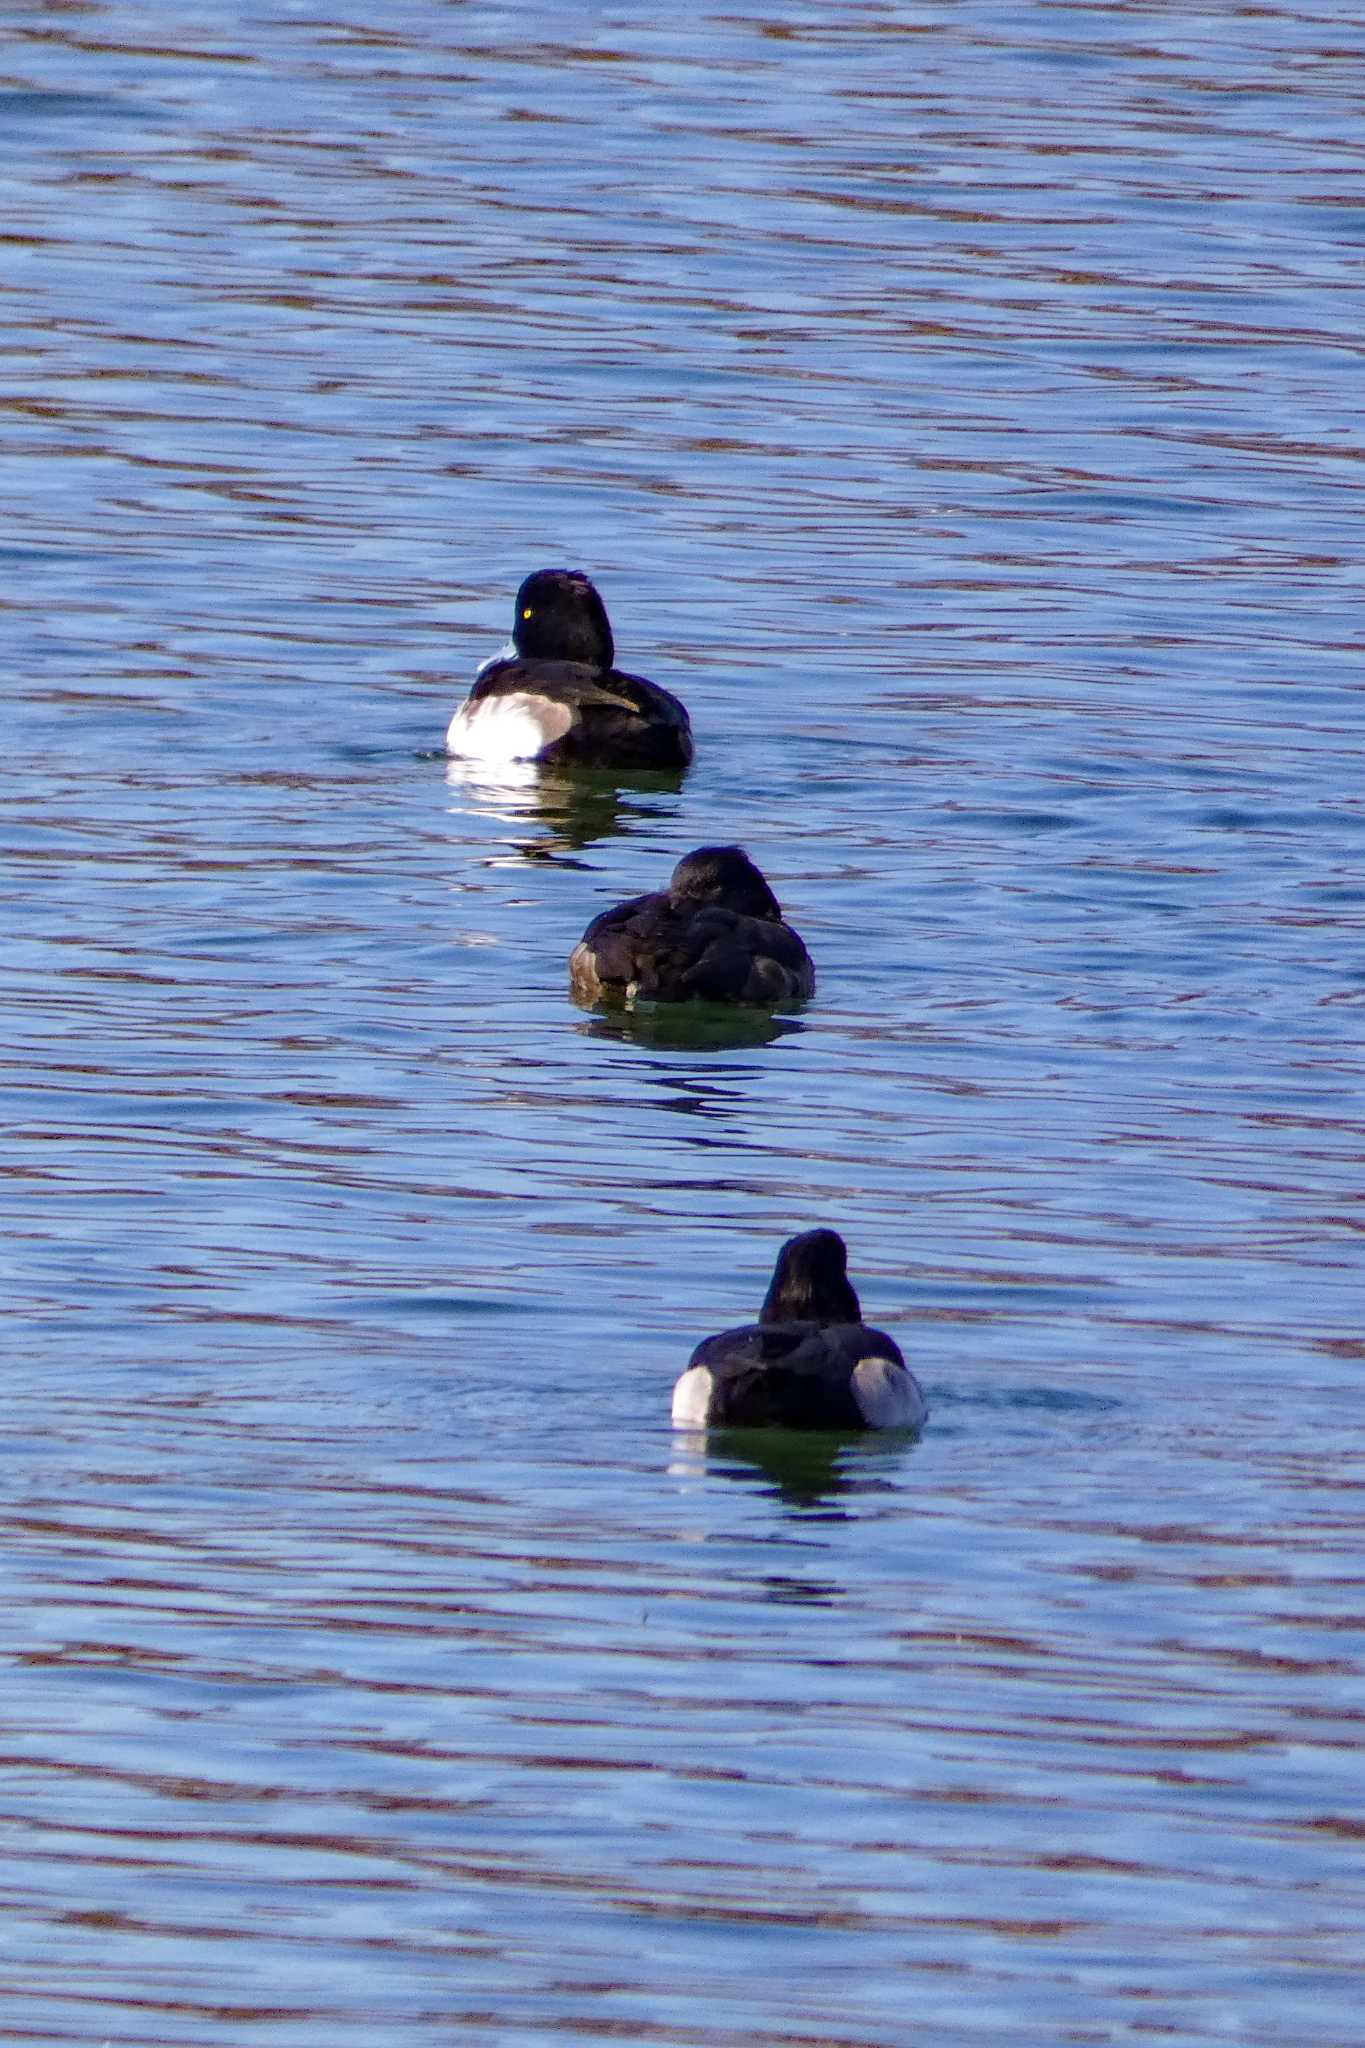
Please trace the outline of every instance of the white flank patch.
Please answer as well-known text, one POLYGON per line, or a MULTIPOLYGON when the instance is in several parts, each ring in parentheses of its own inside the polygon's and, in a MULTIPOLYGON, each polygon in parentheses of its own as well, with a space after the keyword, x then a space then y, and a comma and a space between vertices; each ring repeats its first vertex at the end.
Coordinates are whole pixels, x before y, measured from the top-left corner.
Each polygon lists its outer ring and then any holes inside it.
POLYGON ((675 1384, 672 1402, 672 1423, 675 1428, 703 1428, 707 1426, 714 1387, 713 1375, 705 1366, 693 1366, 684 1371, 675 1384))
POLYGON ((520 691, 462 704, 451 719, 446 736, 447 753, 493 766, 534 759, 569 730, 574 718, 570 707, 520 691))
POLYGON ((927 1414, 927 1405, 917 1382, 905 1368, 882 1356, 872 1356, 860 1360, 853 1370, 851 1381, 854 1398, 867 1426, 873 1428, 913 1428, 921 1425, 927 1414))

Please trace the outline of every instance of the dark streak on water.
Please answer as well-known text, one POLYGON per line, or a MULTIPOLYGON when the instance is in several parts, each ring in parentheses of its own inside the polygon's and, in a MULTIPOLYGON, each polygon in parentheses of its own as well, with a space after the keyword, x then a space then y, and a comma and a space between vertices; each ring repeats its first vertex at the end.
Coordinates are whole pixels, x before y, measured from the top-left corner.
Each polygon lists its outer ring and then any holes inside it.
POLYGON ((1362 1338, 1361 174, 1363 21, 1337 10, 862 4, 695 16, 397 3, 372 13, 32 4, 11 8, 2 75, 7 732, 4 1257, 8 1281, 3 2037, 212 2048, 497 2043, 1177 2043, 1336 2048, 1359 2035, 1362 1338), (493 789, 447 771, 434 750, 463 677, 502 638, 523 569, 558 557, 601 576, 625 658, 681 690, 701 741, 688 779, 493 789), (666 1389, 695 1337, 753 1311, 777 1240, 816 1218, 846 1229, 869 1311, 903 1335, 934 1406, 922 1444, 670 1440, 666 1389), (821 994, 804 1016, 742 1033, 586 1018, 566 1001, 562 963, 588 916, 707 838, 741 835, 817 953, 821 994))

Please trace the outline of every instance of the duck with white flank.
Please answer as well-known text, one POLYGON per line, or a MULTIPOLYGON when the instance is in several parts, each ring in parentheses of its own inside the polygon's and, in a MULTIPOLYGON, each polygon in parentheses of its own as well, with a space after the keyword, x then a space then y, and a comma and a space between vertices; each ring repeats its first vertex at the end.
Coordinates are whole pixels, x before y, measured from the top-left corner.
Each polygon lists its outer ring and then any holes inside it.
POLYGON ((529 760, 587 767, 642 769, 685 767, 693 754, 688 714, 678 699, 654 683, 616 669, 613 635, 603 600, 588 576, 577 570, 547 569, 528 575, 517 593, 512 643, 479 670, 469 695, 451 719, 446 740, 448 754, 494 766, 529 760))
POLYGON ((837 1232, 822 1227, 791 1238, 781 1249, 758 1323, 728 1330, 702 1341, 673 1389, 672 1420, 676 1428, 776 1426, 820 1430, 917 1429, 927 1417, 927 1404, 897 1345, 887 1334, 862 1324, 859 1300, 846 1274, 846 1246, 837 1232))
POLYGON ((602 912, 592 921, 570 958, 571 989, 581 1002, 719 1002, 773 1008, 810 998, 815 986, 814 968, 802 940, 783 919, 779 904, 763 875, 740 847, 722 846, 697 848, 677 863, 666 889, 640 896, 602 912))

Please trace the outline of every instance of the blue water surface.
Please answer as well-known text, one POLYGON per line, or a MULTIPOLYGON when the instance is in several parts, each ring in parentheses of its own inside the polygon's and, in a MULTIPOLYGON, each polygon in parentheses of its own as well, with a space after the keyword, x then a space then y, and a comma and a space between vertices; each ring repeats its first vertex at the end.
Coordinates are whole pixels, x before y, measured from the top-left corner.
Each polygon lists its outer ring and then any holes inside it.
POLYGON ((443 2048, 450 2042, 827 2048, 1085 2043, 1340 2048, 1360 2032, 1364 1018, 1360 24, 1321 11, 789 0, 734 14, 397 1, 381 10, 24 1, 11 9, 3 77, 6 770, 3 819, 6 1375, 0 1987, 5 2038, 146 2048, 443 2048), (559 560, 599 579, 624 660, 686 699, 699 745, 687 777, 482 780, 442 758, 443 727, 530 567, 559 560), (754 1314, 781 1239, 818 1221, 844 1231, 867 1314, 903 1342, 933 1409, 921 1442, 674 1438, 667 1393, 697 1338, 754 1314), (743 841, 816 956, 816 1002, 770 1021, 592 1016, 567 999, 566 956, 589 918, 709 840, 743 841))

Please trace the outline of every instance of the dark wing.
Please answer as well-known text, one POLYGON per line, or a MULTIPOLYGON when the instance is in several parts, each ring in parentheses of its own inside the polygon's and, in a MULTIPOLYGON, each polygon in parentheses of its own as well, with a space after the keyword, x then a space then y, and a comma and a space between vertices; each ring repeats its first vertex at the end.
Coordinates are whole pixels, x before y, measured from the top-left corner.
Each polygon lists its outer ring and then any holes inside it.
POLYGON ((703 1340, 688 1363, 708 1369, 714 1381, 709 1420, 716 1426, 780 1426, 838 1429, 864 1428, 864 1418, 852 1392, 851 1375, 859 1360, 882 1355, 903 1366, 900 1350, 886 1334, 863 1326, 798 1323, 742 1326, 703 1340))
POLYGON ((510 658, 492 661, 481 669, 471 688, 468 701, 472 703, 512 694, 530 694, 574 708, 600 698, 605 703, 616 702, 602 687, 603 679, 591 665, 565 661, 510 658))
POLYGON ((591 921, 576 952, 588 952, 598 982, 622 990, 637 981, 640 961, 649 954, 652 933, 669 918, 667 892, 652 892, 605 910, 591 921))
POLYGON ((569 730, 543 752, 541 759, 605 766, 666 767, 686 765, 692 754, 690 727, 685 709, 675 697, 650 682, 614 670, 605 675, 590 665, 566 661, 510 658, 494 662, 478 674, 470 693, 470 703, 500 696, 525 694, 564 706, 574 714, 569 730))
POLYGON ((714 1372, 729 1370, 732 1360, 736 1369, 747 1370, 755 1363, 763 1367, 778 1365, 798 1373, 827 1373, 837 1364, 850 1371, 861 1359, 881 1356, 902 1367, 906 1364, 900 1348, 888 1333, 866 1324, 821 1324, 805 1321, 738 1326, 701 1341, 692 1355, 688 1365, 705 1364, 714 1372))
POLYGON ((675 907, 666 892, 656 892, 604 911, 589 926, 575 956, 589 955, 598 984, 656 1002, 715 1001, 770 1007, 808 996, 814 988, 813 971, 801 940, 784 925, 746 916, 722 907, 675 907))
POLYGON ((814 992, 814 971, 801 939, 783 923, 755 918, 716 905, 691 914, 666 964, 674 998, 738 1002, 762 1007, 806 998, 814 992))
POLYGON ((621 733, 640 751, 634 765, 666 767, 687 765, 694 752, 689 716, 681 701, 666 689, 646 679, 613 669, 603 682, 613 695, 628 706, 636 722, 632 734, 621 733))
POLYGON ((679 913, 666 892, 655 892, 602 912, 589 926, 578 950, 590 954, 598 982, 623 993, 628 989, 650 1000, 682 1001, 691 993, 684 980, 699 951, 694 931, 699 914, 690 907, 679 913))

